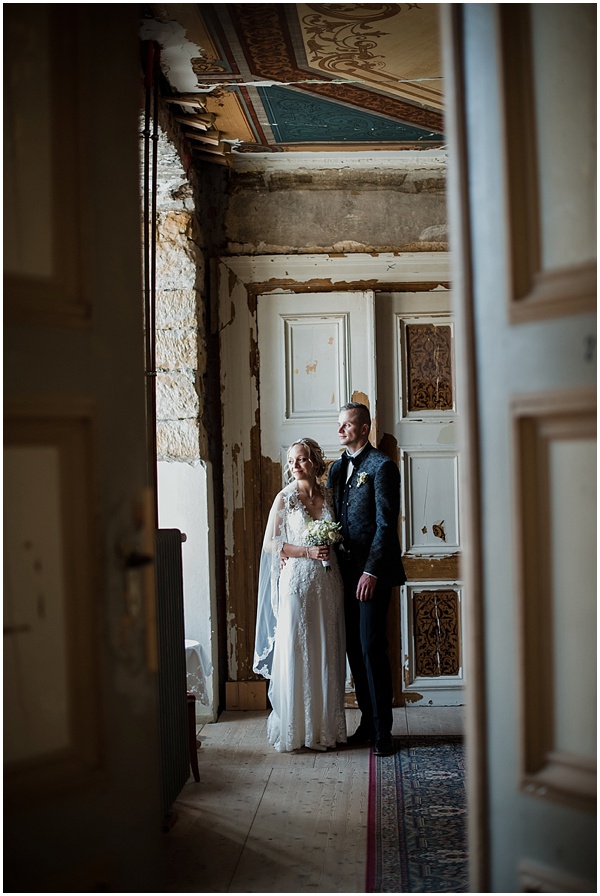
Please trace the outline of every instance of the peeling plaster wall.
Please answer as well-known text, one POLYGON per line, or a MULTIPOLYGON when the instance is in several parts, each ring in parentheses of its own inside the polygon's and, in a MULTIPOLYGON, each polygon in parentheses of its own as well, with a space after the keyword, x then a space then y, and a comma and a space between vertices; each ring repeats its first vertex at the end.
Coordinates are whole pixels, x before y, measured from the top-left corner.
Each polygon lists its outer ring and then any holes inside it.
MULTIPOLYGON (((256 566, 262 534, 257 516, 262 495, 256 481, 259 464, 263 464, 258 448, 258 372, 256 365, 256 297, 235 277, 236 256, 255 256, 253 282, 264 282, 278 276, 279 287, 295 285, 290 263, 292 256, 311 256, 314 266, 313 287, 319 278, 331 285, 326 260, 339 256, 362 258, 379 254, 388 269, 395 267, 397 255, 411 256, 415 273, 400 273, 405 266, 399 262, 396 277, 407 282, 423 279, 423 270, 413 256, 448 252, 446 216, 446 159, 387 159, 379 164, 374 160, 362 167, 315 162, 311 166, 292 170, 293 160, 273 159, 264 166, 254 159, 230 172, 228 203, 223 215, 225 233, 223 259, 229 273, 222 271, 220 289, 221 375, 224 420, 224 490, 226 511, 225 540, 227 575, 227 631, 228 679, 251 680, 256 597, 256 566), (269 263, 267 258, 283 257, 280 265, 269 263), (264 281, 259 272, 265 269, 264 281)), ((376 289, 378 280, 369 285, 376 289)))
POLYGON ((226 215, 226 233, 229 254, 257 254, 389 251, 447 251, 446 178, 445 162, 437 160, 411 161, 396 161, 361 169, 353 167, 314 167, 291 171, 284 162, 278 171, 276 160, 266 169, 235 170, 232 174, 229 203, 226 215))

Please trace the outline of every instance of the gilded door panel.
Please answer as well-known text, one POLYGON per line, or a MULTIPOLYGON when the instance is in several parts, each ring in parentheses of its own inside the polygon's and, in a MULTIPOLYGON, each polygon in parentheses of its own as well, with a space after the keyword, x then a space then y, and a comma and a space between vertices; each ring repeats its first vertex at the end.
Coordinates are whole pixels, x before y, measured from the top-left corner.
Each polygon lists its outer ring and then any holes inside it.
POLYGON ((451 322, 439 323, 435 321, 422 322, 417 319, 415 322, 403 321, 404 360, 406 367, 405 416, 450 412, 455 411, 452 355, 453 351, 453 336, 451 322))
POLYGON ((432 690, 437 684, 441 689, 450 682, 461 686, 463 669, 461 633, 461 613, 462 589, 455 587, 441 587, 437 585, 412 583, 407 586, 407 594, 404 606, 403 630, 407 637, 404 672, 407 688, 407 699, 412 699, 420 687, 432 690))

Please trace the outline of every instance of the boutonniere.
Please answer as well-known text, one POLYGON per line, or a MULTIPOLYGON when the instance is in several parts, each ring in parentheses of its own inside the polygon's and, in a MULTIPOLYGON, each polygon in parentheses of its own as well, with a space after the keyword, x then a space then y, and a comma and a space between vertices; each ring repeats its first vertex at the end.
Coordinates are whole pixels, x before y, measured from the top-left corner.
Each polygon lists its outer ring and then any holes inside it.
POLYGON ((364 472, 360 472, 357 478, 357 487, 359 487, 365 483, 366 483, 368 479, 368 475, 367 473, 363 471, 364 472))

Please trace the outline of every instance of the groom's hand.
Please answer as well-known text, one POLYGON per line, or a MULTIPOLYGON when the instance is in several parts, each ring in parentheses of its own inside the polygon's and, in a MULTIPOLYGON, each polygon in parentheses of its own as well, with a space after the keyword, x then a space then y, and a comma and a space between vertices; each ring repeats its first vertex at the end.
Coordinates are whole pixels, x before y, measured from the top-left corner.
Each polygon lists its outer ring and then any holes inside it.
POLYGON ((377 578, 365 573, 364 572, 358 582, 356 596, 359 601, 368 601, 373 598, 377 582, 377 578))

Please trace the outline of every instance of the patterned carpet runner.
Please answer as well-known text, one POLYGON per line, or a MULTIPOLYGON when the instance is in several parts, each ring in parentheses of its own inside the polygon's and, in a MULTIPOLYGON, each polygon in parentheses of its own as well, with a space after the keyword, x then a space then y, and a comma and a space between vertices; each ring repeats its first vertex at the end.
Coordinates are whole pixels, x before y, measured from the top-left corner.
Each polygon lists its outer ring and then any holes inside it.
POLYGON ((394 737, 397 752, 393 756, 376 758, 371 754, 368 819, 367 892, 468 892, 464 747, 462 738, 432 737, 394 737))

